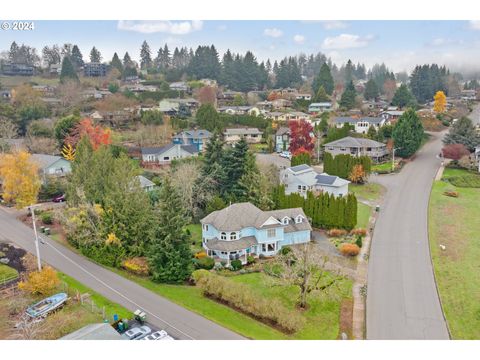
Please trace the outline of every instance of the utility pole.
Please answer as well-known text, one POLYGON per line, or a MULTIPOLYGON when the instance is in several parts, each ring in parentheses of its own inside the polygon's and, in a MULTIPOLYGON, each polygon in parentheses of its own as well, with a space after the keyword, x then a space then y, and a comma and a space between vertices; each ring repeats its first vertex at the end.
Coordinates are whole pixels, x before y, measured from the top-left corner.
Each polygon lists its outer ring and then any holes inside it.
POLYGON ((40 271, 42 270, 41 263, 38 235, 36 227, 35 211, 34 207, 39 205, 31 205, 29 208, 30 212, 31 210, 33 226, 35 237, 35 243, 36 251, 37 263, 38 271, 40 271))

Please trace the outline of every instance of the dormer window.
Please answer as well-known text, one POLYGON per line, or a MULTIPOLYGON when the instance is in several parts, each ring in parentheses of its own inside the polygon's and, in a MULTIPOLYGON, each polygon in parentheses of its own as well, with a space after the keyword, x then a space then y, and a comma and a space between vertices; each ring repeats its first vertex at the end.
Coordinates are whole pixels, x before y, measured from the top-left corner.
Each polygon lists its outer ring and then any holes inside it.
POLYGON ((220 236, 220 239, 223 240, 227 240, 227 234, 224 232, 222 232, 220 236))
POLYGON ((289 223, 289 217, 284 217, 282 220, 282 224, 284 225, 288 225, 289 223))
POLYGON ((300 215, 298 215, 295 219, 295 223, 302 223, 303 219, 304 218, 300 215))
POLYGON ((230 235, 230 240, 237 240, 237 232, 231 232, 230 235))

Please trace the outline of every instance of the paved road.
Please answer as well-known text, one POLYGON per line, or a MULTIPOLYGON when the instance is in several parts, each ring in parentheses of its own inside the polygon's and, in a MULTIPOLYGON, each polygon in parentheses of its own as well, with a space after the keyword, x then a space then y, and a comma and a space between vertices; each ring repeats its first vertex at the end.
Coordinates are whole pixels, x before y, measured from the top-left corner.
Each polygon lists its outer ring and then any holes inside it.
POLYGON ((427 217, 429 197, 433 179, 441 162, 436 156, 440 153, 442 133, 434 135, 434 139, 425 145, 414 161, 410 163, 397 175, 378 176, 373 178, 388 189, 374 232, 369 260, 367 302, 367 339, 448 339, 449 337, 439 300, 434 278, 429 249, 427 217))
MULTIPOLYGON (((243 337, 173 303, 135 283, 124 278, 88 260, 50 239, 47 239, 46 243, 40 245, 42 260, 77 280, 106 297, 132 311, 139 308, 146 312, 148 321, 172 334, 175 338, 184 339, 194 339, 225 340, 244 339, 243 337)), ((33 230, 19 221, 11 214, 4 209, 0 207, 0 240, 14 243, 35 255, 34 237, 33 230)))

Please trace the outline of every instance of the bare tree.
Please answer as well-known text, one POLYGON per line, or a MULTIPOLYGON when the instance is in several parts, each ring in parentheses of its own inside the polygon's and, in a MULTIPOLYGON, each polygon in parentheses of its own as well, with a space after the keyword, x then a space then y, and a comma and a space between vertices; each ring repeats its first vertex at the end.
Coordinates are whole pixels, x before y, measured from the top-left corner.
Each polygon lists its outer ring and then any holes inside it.
POLYGON ((10 120, 6 119, 0 119, 0 138, 7 139, 12 139, 17 137, 18 133, 18 129, 16 125, 10 120))
POLYGON ((331 288, 335 286, 343 277, 330 271, 325 271, 325 265, 328 260, 328 258, 322 254, 314 244, 309 243, 290 246, 291 251, 277 257, 278 264, 280 264, 282 270, 279 276, 282 281, 289 285, 297 286, 300 290, 298 302, 298 306, 302 308, 306 308, 309 294, 315 291, 325 293, 331 288))

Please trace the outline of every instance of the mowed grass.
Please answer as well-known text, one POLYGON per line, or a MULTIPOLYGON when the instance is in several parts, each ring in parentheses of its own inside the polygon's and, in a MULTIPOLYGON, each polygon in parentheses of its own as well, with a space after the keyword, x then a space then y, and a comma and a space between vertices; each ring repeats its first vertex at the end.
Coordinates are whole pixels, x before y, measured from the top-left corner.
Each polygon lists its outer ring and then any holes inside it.
POLYGON ((0 76, 0 81, 4 87, 14 87, 25 84, 30 83, 34 83, 40 85, 46 85, 55 86, 59 84, 59 77, 51 78, 45 78, 37 76, 0 76))
MULTIPOLYGON (((308 309, 303 311, 302 315, 306 321, 305 326, 299 331, 288 338, 301 340, 316 339, 335 339, 338 337, 339 329, 340 309, 341 299, 346 297, 346 294, 351 294, 352 282, 347 279, 341 279, 332 290, 333 292, 328 295, 324 295, 317 293, 311 293, 308 299, 308 309)), ((295 306, 298 299, 299 291, 298 287, 281 285, 264 273, 250 273, 229 278, 235 281, 250 286, 252 290, 264 298, 279 299, 286 307, 292 311, 301 311, 295 306)))
MULTIPOLYGON (((453 339, 480 339, 480 211, 480 189, 468 188, 457 188, 447 183, 440 181, 436 181, 433 186, 430 199, 429 214, 429 233, 431 252, 438 286, 444 310, 453 339), (446 197, 442 192, 453 189, 459 193, 459 198, 446 197), (446 251, 440 250, 440 245, 446 246, 446 251)), ((446 176, 459 173, 454 169, 446 169, 446 176)))
POLYGON ((349 191, 355 194, 359 198, 369 201, 377 201, 385 191, 385 188, 379 184, 375 183, 367 183, 365 184, 349 184, 349 191))
POLYGON ((13 268, 7 265, 3 264, 0 263, 0 284, 1 284, 5 281, 9 281, 17 278, 19 275, 16 269, 13 268))
POLYGON ((197 252, 202 250, 202 229, 201 224, 191 224, 186 227, 186 228, 190 233, 191 234, 192 244, 191 248, 193 252, 197 252))
POLYGON ((360 202, 358 202, 357 211, 357 223, 356 228, 362 228, 366 229, 367 228, 371 212, 371 207, 367 205, 360 202))

